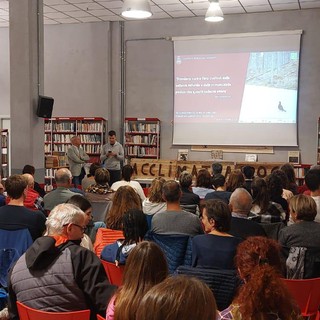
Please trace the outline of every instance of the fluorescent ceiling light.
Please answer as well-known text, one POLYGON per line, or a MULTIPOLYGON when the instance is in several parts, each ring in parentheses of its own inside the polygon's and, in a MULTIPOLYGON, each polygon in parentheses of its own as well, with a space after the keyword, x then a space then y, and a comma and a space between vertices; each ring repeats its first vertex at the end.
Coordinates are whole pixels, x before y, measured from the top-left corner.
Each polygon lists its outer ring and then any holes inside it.
POLYGON ((127 18, 139 19, 143 19, 148 18, 152 16, 151 7, 149 1, 150 0, 124 0, 124 4, 123 6, 121 15, 127 18))
POLYGON ((220 7, 219 0, 209 0, 210 4, 205 16, 205 21, 212 22, 219 22, 224 20, 223 13, 220 7))

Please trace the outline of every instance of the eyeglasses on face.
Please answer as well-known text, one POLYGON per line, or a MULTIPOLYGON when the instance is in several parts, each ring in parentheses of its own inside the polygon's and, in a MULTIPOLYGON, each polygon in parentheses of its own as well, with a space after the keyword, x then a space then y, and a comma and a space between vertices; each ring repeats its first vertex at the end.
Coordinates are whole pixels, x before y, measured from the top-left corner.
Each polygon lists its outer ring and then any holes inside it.
POLYGON ((71 223, 63 225, 66 226, 70 224, 71 224, 80 228, 82 231, 84 233, 86 229, 86 227, 84 227, 75 223, 71 223))

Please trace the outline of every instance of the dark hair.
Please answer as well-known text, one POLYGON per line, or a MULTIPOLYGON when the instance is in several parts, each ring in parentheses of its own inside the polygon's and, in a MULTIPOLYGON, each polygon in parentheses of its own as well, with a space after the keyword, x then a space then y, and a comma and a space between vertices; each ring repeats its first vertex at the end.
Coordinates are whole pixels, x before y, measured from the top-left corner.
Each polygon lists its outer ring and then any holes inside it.
POLYGON ((217 308, 214 296, 212 292, 206 284, 196 278, 182 275, 177 275, 179 276, 169 277, 149 290, 142 299, 137 312, 136 319, 143 320, 178 320, 187 320, 191 319, 198 320, 211 320, 216 319, 217 308))
POLYGON ((219 174, 215 174, 212 178, 212 183, 215 188, 222 187, 225 185, 225 177, 221 174, 217 173, 219 174))
POLYGON ((100 163, 96 162, 94 163, 93 163, 90 165, 88 177, 93 176, 95 176, 95 173, 97 169, 101 168, 101 167, 100 163))
POLYGON ((320 169, 310 169, 306 175, 305 178, 305 182, 310 191, 314 192, 320 188, 320 169))
POLYGON ((276 174, 272 173, 271 174, 267 176, 265 182, 266 180, 268 192, 270 196, 270 200, 272 201, 277 198, 282 196, 283 190, 283 188, 281 180, 276 174))
POLYGON ((110 130, 108 133, 109 136, 116 136, 116 132, 114 130, 110 130))
POLYGON ((185 171, 181 172, 181 173, 179 177, 179 181, 181 188, 189 188, 192 184, 192 176, 189 172, 185 171))
POLYGON ((149 201, 154 203, 158 203, 165 202, 165 201, 162 196, 163 190, 163 186, 166 181, 164 178, 160 177, 158 177, 153 180, 149 189, 148 192, 149 201))
POLYGON ((222 168, 223 168, 221 163, 213 163, 212 165, 212 169, 213 175, 220 174, 222 173, 222 168))
POLYGON ((296 214, 297 214, 296 219, 306 221, 314 221, 315 218, 317 214, 317 206, 313 198, 312 197, 301 194, 299 195, 293 196, 289 201, 289 206, 290 210, 296 214))
POLYGON ((110 174, 108 170, 100 167, 95 172, 95 180, 97 184, 103 185, 107 185, 110 180, 110 174))
POLYGON ((245 181, 243 173, 238 169, 234 170, 230 173, 230 174, 227 181, 227 191, 231 192, 235 191, 235 189, 243 187, 245 181))
POLYGON ((215 229, 216 229, 221 232, 226 232, 230 230, 231 222, 231 213, 229 207, 224 201, 215 199, 210 199, 205 202, 205 204, 204 208, 206 209, 206 213, 208 218, 208 220, 213 219, 215 222, 215 229))
POLYGON ((267 187, 267 184, 265 180, 261 178, 258 177, 254 178, 251 185, 253 202, 251 203, 257 205, 261 208, 259 214, 264 214, 267 212, 269 204, 270 198, 267 187))
POLYGON ((123 222, 123 231, 125 239, 123 245, 129 244, 133 242, 133 243, 137 243, 143 239, 148 230, 148 226, 147 221, 145 215, 142 210, 136 209, 129 209, 124 215, 122 220, 123 222))
POLYGON ((239 305, 239 309, 242 319, 250 320, 261 319, 270 319, 270 315, 274 314, 281 319, 293 319, 293 315, 297 316, 300 312, 298 307, 291 297, 285 285, 281 279, 280 245, 277 241, 263 237, 250 237, 238 245, 236 257, 236 265, 239 271, 241 279, 244 279, 244 283, 240 288, 238 293, 234 301, 235 304, 239 305))
POLYGON ((92 203, 91 205, 90 201, 80 194, 75 194, 77 195, 74 195, 65 202, 71 204, 72 204, 80 208, 84 212, 89 209, 92 208, 92 203))
POLYGON ((22 195, 25 189, 27 188, 28 184, 27 180, 24 176, 16 174, 8 177, 5 181, 5 188, 9 197, 12 199, 19 199, 22 195))
POLYGON ((198 172, 196 179, 196 186, 199 187, 209 188, 212 189, 212 183, 211 176, 208 170, 206 169, 200 169, 198 172))
POLYGON ((22 171, 22 174, 26 174, 27 173, 33 175, 35 174, 35 167, 31 165, 25 165, 22 171))
POLYGON ((255 171, 255 168, 251 166, 244 166, 242 169, 242 171, 246 179, 253 179, 255 171))
POLYGON ((123 285, 118 290, 115 297, 115 305, 114 320, 135 320, 137 311, 138 311, 140 302, 148 290, 165 279, 168 274, 168 268, 166 259, 163 252, 158 245, 152 242, 142 241, 135 246, 131 251, 126 261, 123 278, 123 285))
POLYGON ((288 179, 286 175, 282 170, 278 169, 271 171, 271 174, 276 176, 280 178, 283 190, 284 189, 288 189, 289 187, 289 183, 288 179))
POLYGON ((131 178, 132 175, 134 171, 133 170, 132 166, 130 165, 125 165, 124 167, 123 165, 122 172, 122 176, 123 180, 128 181, 126 182, 130 182, 131 178))
POLYGON ((179 201, 181 194, 181 189, 179 183, 174 180, 169 180, 165 182, 163 186, 163 198, 168 202, 175 202, 179 201))
POLYGON ((286 175, 290 184, 293 183, 295 184, 295 179, 296 181, 294 167, 289 163, 287 163, 283 165, 280 168, 280 170, 284 172, 286 175))

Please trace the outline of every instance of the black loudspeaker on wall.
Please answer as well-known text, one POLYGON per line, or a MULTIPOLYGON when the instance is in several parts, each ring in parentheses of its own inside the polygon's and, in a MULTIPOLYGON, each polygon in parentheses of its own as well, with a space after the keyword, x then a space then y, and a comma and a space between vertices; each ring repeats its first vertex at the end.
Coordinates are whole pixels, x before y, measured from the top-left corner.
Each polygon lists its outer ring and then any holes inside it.
POLYGON ((36 114, 38 117, 47 118, 51 118, 52 116, 52 112, 53 108, 54 100, 52 97, 48 97, 39 95, 38 106, 36 114))

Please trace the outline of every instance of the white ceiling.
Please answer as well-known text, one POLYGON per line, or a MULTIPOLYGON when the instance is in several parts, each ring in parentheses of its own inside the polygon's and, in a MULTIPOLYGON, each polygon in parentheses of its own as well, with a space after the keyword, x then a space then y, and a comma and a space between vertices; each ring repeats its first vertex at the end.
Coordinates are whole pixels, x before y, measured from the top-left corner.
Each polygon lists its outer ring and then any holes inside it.
MULTIPOLYGON (((51 24, 84 23, 88 22, 109 21, 120 21, 125 19, 121 17, 121 9, 123 2, 122 0, 43 0, 44 6, 44 24, 51 24)), ((287 10, 301 10, 315 8, 320 8, 320 0, 220 0, 220 5, 225 15, 232 14, 252 13, 261 12, 271 12, 287 10)), ((153 16, 149 19, 162 19, 188 17, 200 16, 204 16, 209 5, 208 0, 150 0, 153 16)), ((8 0, 0 0, 0 27, 7 27, 9 18, 8 12, 9 8, 8 0)))

